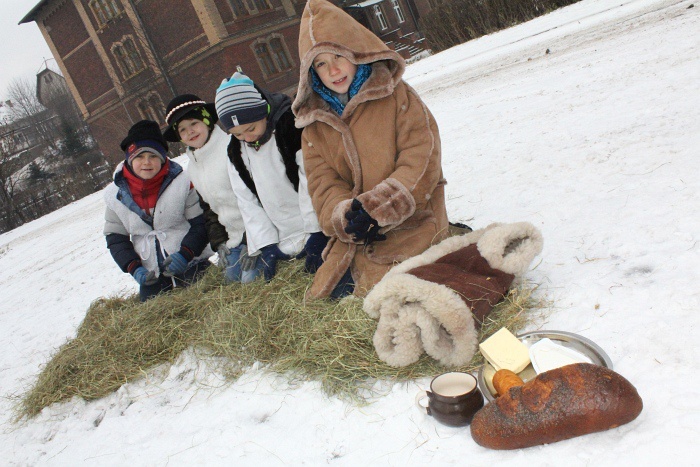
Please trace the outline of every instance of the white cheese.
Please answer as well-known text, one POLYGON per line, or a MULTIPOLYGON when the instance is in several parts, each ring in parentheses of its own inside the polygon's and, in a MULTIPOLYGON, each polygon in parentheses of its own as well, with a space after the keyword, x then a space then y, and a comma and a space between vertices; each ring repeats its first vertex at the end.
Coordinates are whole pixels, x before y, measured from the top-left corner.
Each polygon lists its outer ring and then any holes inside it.
POLYGON ((502 328, 478 346, 480 350, 487 361, 493 366, 495 370, 507 369, 519 374, 530 362, 528 347, 524 344, 506 328, 502 328))

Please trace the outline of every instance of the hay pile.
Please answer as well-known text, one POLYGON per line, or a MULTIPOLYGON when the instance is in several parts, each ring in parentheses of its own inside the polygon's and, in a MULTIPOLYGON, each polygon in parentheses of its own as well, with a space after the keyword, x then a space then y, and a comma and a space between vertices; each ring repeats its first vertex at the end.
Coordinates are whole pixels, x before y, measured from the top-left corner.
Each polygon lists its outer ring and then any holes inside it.
MULTIPOLYGON (((296 380, 319 381, 327 394, 362 403, 377 380, 400 381, 442 373, 446 369, 425 355, 418 363, 402 368, 391 368, 378 359, 371 341, 377 324, 363 312, 361 299, 349 297, 338 302, 323 300, 305 302, 304 295, 311 282, 311 277, 302 272, 303 260, 280 264, 278 275, 269 283, 259 280, 245 286, 223 284, 220 272, 214 267, 194 286, 159 296, 145 303, 139 303, 138 297, 100 299, 92 304, 74 339, 60 347, 43 369, 35 385, 23 398, 18 407, 19 417, 36 415, 48 405, 78 396, 88 400, 100 398, 114 391, 127 382, 142 376, 154 365, 173 362, 182 351, 190 347, 206 349, 202 357, 229 362, 224 372, 233 380, 257 361, 268 369, 296 380)), ((499 304, 481 329, 480 341, 504 326, 516 333, 535 317, 542 304, 532 296, 533 287, 521 286, 510 293, 506 300, 499 304)), ((472 371, 482 363, 479 352, 463 371, 472 371)))

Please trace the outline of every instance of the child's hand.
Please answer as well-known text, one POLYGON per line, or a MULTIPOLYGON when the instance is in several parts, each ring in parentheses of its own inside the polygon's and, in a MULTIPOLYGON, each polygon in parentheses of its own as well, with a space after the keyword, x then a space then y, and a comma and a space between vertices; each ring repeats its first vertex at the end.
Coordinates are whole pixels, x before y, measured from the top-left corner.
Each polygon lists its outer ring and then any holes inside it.
POLYGON ((231 252, 227 246, 225 242, 220 244, 217 248, 218 258, 218 266, 222 269, 226 269, 229 265, 228 256, 231 252))
POLYGON ((344 215, 348 221, 348 225, 344 228, 345 232, 353 236, 353 240, 357 242, 363 242, 369 244, 375 241, 381 241, 386 240, 386 235, 379 233, 380 227, 377 221, 373 218, 364 210, 360 201, 354 199, 351 205, 351 209, 344 215))
POLYGON ((263 262, 263 273, 266 281, 270 281, 276 274, 277 262, 279 260, 285 260, 290 259, 290 256, 283 253, 279 248, 277 244, 273 244, 261 248, 261 258, 263 262))
POLYGON ((247 245, 243 245, 242 244, 238 261, 241 267, 241 270, 245 272, 253 270, 255 268, 257 261, 257 256, 250 256, 248 253, 247 245))
POLYGON ((159 279, 155 276, 155 272, 147 270, 144 266, 139 266, 134 270, 132 274, 134 278, 139 285, 145 286, 149 286, 155 284, 159 279))
POLYGON ((296 258, 306 257, 305 262, 305 271, 313 275, 323 263, 322 253, 328 242, 328 238, 320 231, 311 234, 308 239, 302 252, 296 258))
POLYGON ((167 277, 171 277, 177 275, 183 274, 185 271, 189 262, 183 254, 179 252, 176 252, 166 258, 163 263, 164 268, 163 275, 167 277))

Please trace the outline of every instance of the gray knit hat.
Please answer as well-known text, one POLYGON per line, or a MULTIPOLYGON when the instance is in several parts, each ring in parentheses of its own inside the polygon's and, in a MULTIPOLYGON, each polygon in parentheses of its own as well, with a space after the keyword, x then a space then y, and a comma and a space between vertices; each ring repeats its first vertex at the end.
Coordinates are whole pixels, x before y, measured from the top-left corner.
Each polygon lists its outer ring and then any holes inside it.
POLYGON ((235 72, 231 78, 224 79, 216 92, 215 105, 219 120, 224 129, 228 131, 233 127, 258 121, 266 118, 269 111, 269 105, 258 90, 254 86, 253 81, 245 75, 239 72, 235 72))

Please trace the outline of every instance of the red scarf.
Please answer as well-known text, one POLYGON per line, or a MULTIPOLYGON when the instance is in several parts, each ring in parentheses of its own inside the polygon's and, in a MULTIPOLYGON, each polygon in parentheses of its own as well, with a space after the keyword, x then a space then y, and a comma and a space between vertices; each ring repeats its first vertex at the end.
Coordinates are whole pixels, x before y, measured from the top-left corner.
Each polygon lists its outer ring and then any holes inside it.
POLYGON ((133 173, 129 167, 125 165, 122 172, 126 180, 133 199, 140 208, 149 215, 153 216, 153 210, 157 201, 159 192, 164 179, 169 170, 169 161, 167 158, 161 169, 152 179, 146 180, 142 179, 133 173))

